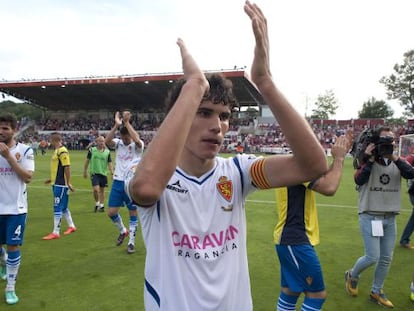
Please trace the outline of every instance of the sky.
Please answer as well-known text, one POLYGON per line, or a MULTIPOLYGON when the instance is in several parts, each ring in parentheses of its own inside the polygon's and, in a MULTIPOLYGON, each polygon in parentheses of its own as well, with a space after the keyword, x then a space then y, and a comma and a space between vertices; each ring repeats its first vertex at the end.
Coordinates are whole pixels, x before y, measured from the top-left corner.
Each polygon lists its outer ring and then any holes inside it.
MULTIPOLYGON (((249 19, 243 10, 244 0, 68 0, 22 0, 18 1, 0 0, 0 28, 2 43, 0 47, 0 80, 73 78, 89 76, 108 76, 181 72, 181 61, 176 41, 178 37, 183 38, 191 52, 203 70, 214 70, 244 68, 249 72, 253 56, 254 40, 249 19)), ((394 111, 396 117, 401 115, 402 109, 398 103, 387 100, 384 86, 379 83, 380 77, 392 75, 394 64, 403 62, 405 52, 414 48, 413 33, 414 0, 257 0, 268 21, 270 44, 270 59, 272 74, 277 85, 301 114, 311 115, 317 96, 333 89, 339 105, 336 115, 331 118, 342 119, 356 118, 364 103, 372 97, 386 101, 394 111)))

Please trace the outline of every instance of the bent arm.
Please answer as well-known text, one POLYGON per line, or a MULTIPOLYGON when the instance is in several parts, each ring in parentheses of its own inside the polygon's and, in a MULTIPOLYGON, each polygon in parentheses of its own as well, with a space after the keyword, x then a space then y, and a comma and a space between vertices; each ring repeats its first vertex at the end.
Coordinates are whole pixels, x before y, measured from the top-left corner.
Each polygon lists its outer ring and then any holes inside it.
POLYGON ((312 190, 327 196, 333 196, 336 192, 339 187, 342 175, 343 169, 343 164, 345 157, 349 150, 352 144, 352 142, 348 137, 344 136, 340 136, 332 147, 331 151, 333 159, 332 163, 328 171, 313 183, 312 190))
POLYGON ((393 161, 397 166, 400 171, 402 177, 406 179, 413 179, 414 177, 414 170, 413 166, 408 163, 408 162, 401 158, 398 158, 397 156, 397 159, 393 161))
POLYGON ((328 169, 324 151, 315 135, 305 119, 297 112, 283 95, 274 82, 270 71, 269 48, 269 41, 267 25, 267 20, 258 6, 247 1, 244 8, 246 13, 251 19, 255 42, 254 56, 251 71, 252 80, 256 85, 280 126, 292 151, 292 155, 284 156, 274 156, 267 158, 264 167, 266 177, 271 187, 276 187, 299 184, 305 181, 309 181, 322 175, 328 169))
POLYGON ((71 173, 70 166, 68 165, 66 166, 64 166, 64 172, 66 185, 70 185, 71 183, 71 173))
POLYGON ((131 138, 140 149, 143 147, 143 142, 140 138, 139 134, 138 133, 133 127, 130 122, 125 122, 124 125, 128 130, 128 132, 131 138))
POLYGON ((105 138, 105 143, 109 148, 113 148, 115 144, 113 140, 115 136, 115 133, 118 128, 119 125, 115 123, 113 127, 111 129, 107 134, 105 138))
POLYGON ((355 171, 354 176, 354 180, 356 184, 360 186, 368 182, 371 172, 374 161, 373 161, 370 160, 365 163, 357 170, 355 171))
POLYGON ((105 138, 105 143, 109 148, 113 148, 115 144, 113 141, 115 134, 116 131, 122 123, 121 119, 120 118, 120 114, 118 110, 115 114, 114 120, 114 124, 113 126, 105 138))
POLYGON ((178 39, 177 43, 180 49, 184 74, 187 79, 176 102, 162 123, 157 133, 149 145, 136 169, 135 174, 128 185, 130 195, 135 202, 142 206, 148 206, 154 203, 158 200, 175 170, 177 165, 192 123, 202 99, 209 86, 206 79, 181 39, 178 39))
POLYGON ((316 136, 304 118, 296 111, 275 86, 276 85, 270 83, 262 87, 258 86, 264 98, 279 124, 292 151, 292 154, 283 156, 272 156, 267 159, 265 165, 266 175, 272 187, 276 187, 288 185, 294 185, 317 178, 327 171, 328 169, 325 153, 316 136))
POLYGON ((33 175, 33 171, 25 169, 25 168, 20 165, 19 164, 15 158, 11 156, 6 159, 12 168, 21 180, 25 183, 30 183, 32 179, 33 175))

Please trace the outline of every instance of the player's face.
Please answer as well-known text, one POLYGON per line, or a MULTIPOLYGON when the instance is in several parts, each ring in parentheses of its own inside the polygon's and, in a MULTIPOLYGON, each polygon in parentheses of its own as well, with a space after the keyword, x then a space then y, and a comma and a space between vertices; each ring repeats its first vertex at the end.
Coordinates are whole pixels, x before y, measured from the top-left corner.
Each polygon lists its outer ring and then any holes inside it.
POLYGON ((201 103, 191 127, 186 143, 184 152, 188 152, 192 155, 202 160, 213 159, 219 152, 224 140, 224 136, 229 128, 229 121, 231 113, 230 108, 221 104, 214 104, 208 101, 201 103))
POLYGON ((129 145, 131 142, 132 141, 130 135, 128 134, 121 134, 120 137, 123 142, 125 145, 129 145))
POLYGON ((6 144, 7 145, 10 143, 13 138, 14 133, 15 135, 15 130, 12 129, 11 125, 7 122, 0 122, 0 142, 2 142, 6 144))
POLYGON ((97 146, 101 149, 105 147, 105 139, 102 137, 98 137, 96 140, 97 146))

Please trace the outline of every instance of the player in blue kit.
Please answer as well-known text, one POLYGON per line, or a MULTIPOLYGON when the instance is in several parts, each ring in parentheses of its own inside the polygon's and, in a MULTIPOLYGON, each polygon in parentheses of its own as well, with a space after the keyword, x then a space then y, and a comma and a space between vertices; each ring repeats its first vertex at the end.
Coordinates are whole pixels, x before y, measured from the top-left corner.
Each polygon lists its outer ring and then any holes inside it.
POLYGON ((33 150, 29 146, 15 141, 14 136, 17 130, 17 120, 14 115, 7 113, 0 115, 0 260, 1 268, 0 275, 1 279, 6 280, 5 299, 7 304, 15 304, 20 300, 15 292, 15 285, 21 261, 21 256, 20 247, 23 243, 28 209, 26 184, 31 181, 35 167, 33 150), (7 244, 7 251, 2 247, 7 244))
POLYGON ((130 236, 126 252, 132 255, 135 251, 135 239, 138 226, 138 219, 136 207, 131 201, 125 192, 124 181, 124 177, 129 166, 132 161, 141 157, 144 149, 144 144, 139 135, 132 126, 130 120, 132 114, 128 111, 123 111, 122 114, 118 110, 115 114, 114 125, 108 133, 105 139, 105 144, 110 148, 115 150, 115 168, 113 176, 113 181, 108 202, 108 216, 119 231, 119 235, 116 242, 117 247, 121 245, 126 237, 130 236), (129 212, 129 231, 125 226, 119 211, 120 208, 126 205, 129 212), (116 138, 114 133, 119 129, 120 138, 116 138))
POLYGON ((301 311, 320 311, 327 295, 323 279, 321 264, 314 248, 319 242, 319 228, 315 192, 328 196, 334 195, 339 187, 342 174, 344 159, 352 144, 352 133, 348 132, 346 136, 338 137, 331 149, 333 159, 329 170, 322 176, 309 182, 276 189, 276 197, 278 216, 278 221, 274 231, 274 239, 276 251, 280 262, 281 278, 281 292, 277 304, 277 311, 295 311, 299 294, 304 293, 305 297, 301 307, 301 311))

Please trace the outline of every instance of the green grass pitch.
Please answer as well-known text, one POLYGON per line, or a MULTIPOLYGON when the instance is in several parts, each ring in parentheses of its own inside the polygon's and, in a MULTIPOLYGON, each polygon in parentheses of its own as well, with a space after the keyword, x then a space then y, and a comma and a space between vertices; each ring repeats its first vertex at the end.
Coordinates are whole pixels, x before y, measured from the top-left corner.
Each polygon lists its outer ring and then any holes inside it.
MULTIPOLYGON (((16 288, 20 300, 17 305, 7 307, 4 301, 0 304, 0 310, 37 310, 64 311, 143 310, 143 275, 145 252, 140 231, 137 237, 137 252, 131 255, 126 254, 126 245, 114 246, 118 232, 105 213, 93 213, 94 202, 89 179, 82 178, 83 165, 86 155, 85 151, 71 151, 72 171, 72 183, 77 190, 70 194, 70 208, 78 231, 68 236, 62 236, 59 240, 43 241, 42 237, 52 231, 53 221, 52 188, 42 182, 48 178, 51 150, 45 156, 37 155, 36 160, 36 170, 33 181, 29 185, 29 211, 22 254, 22 260, 16 288)), ((359 231, 357 212, 357 194, 353 180, 353 170, 351 161, 347 158, 341 185, 335 197, 317 196, 321 238, 321 243, 316 248, 322 264, 328 297, 323 309, 328 311, 353 310, 363 311, 376 310, 381 307, 370 302, 368 296, 372 280, 373 268, 368 269, 361 277, 359 289, 360 295, 354 299, 347 295, 344 288, 344 271, 349 268, 363 252, 362 240, 359 231)), ((248 199, 247 206, 249 263, 254 310, 275 310, 275 303, 279 293, 279 265, 273 243, 273 228, 277 220, 274 191, 256 191, 248 199)), ((397 218, 398 230, 394 258, 385 286, 386 295, 396 305, 395 310, 410 310, 414 305, 409 299, 409 286, 414 270, 414 252, 400 248, 398 244, 398 239, 411 211, 405 184, 403 181, 402 214, 397 218)), ((128 223, 127 209, 121 209, 124 223, 128 223)), ((63 219, 62 232, 66 229, 66 223, 63 219)))

